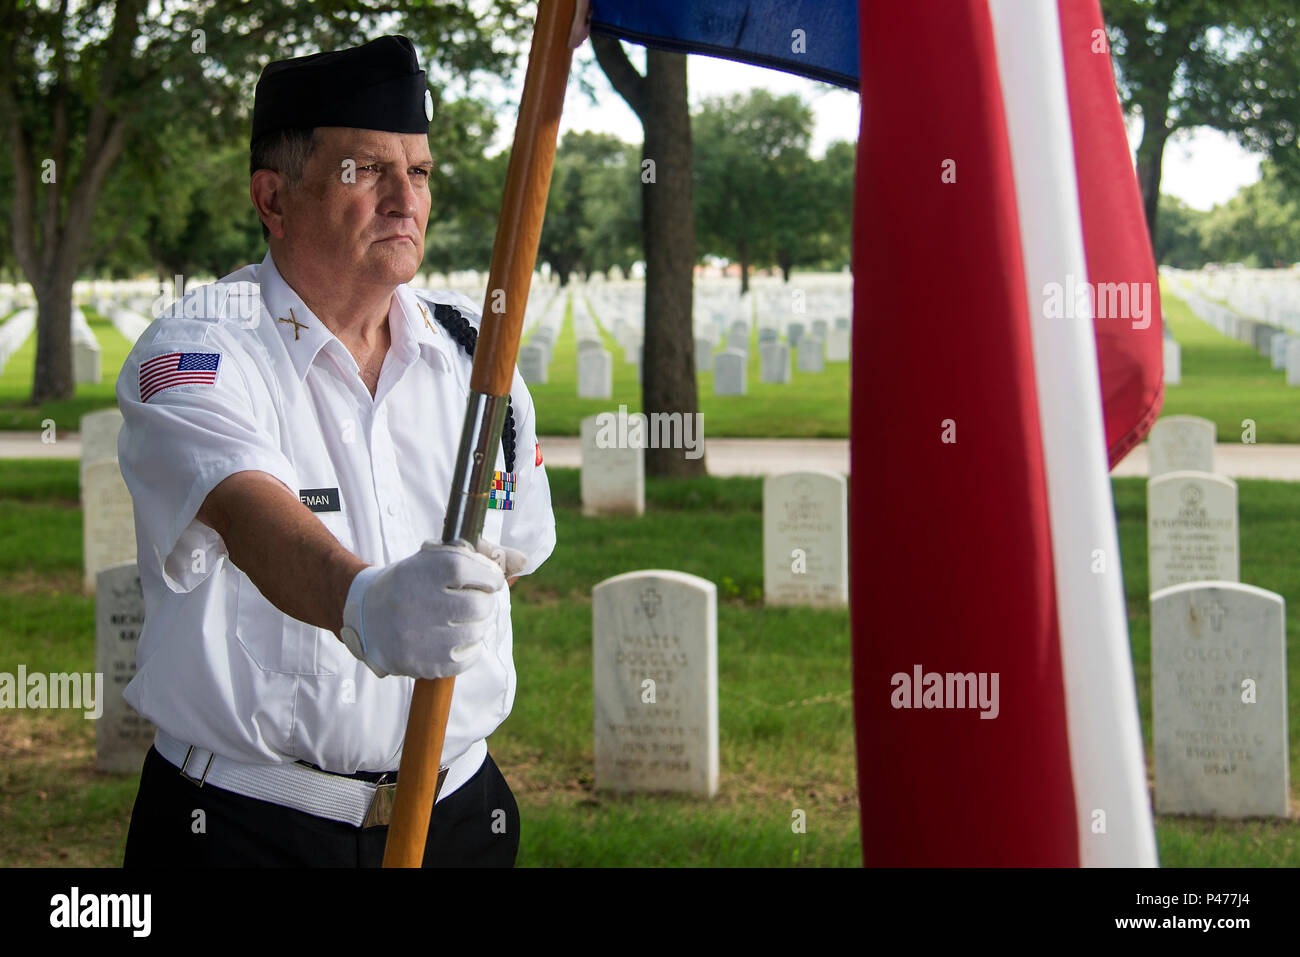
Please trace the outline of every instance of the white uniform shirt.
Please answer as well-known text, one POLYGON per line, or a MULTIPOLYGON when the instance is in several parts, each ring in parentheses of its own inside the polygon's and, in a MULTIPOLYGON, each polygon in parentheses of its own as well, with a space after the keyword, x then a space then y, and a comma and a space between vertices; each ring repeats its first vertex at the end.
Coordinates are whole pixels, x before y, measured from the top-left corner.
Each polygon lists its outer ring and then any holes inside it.
MULTIPOLYGON (((433 317, 433 300, 454 305, 477 327, 478 309, 455 293, 420 294, 399 285, 389 312, 391 342, 373 398, 359 376, 356 361, 280 276, 268 252, 264 261, 190 293, 141 335, 122 368, 115 391, 125 420, 119 438, 119 465, 134 500, 139 569, 147 612, 137 654, 138 672, 123 694, 130 705, 175 739, 233 760, 260 764, 304 760, 334 772, 397 769, 414 680, 397 675, 379 679, 330 632, 280 613, 228 558, 223 540, 194 517, 211 489, 232 473, 253 469, 273 475, 295 493, 333 489, 336 509, 315 514, 345 547, 370 564, 387 565, 415 553, 425 540, 440 540, 473 363, 433 317), (262 308, 247 312, 248 301, 226 297, 227 283, 258 283, 262 308)), ((444 765, 486 750, 483 740, 508 716, 515 694, 509 588, 502 590, 496 628, 475 665, 457 677, 443 755, 444 765)), ((549 488, 536 439, 533 403, 517 369, 511 392, 517 435, 513 508, 488 510, 483 537, 524 552, 531 573, 548 557, 556 543, 549 488)), ((328 490, 312 499, 319 505, 332 499, 328 490)), ((506 469, 500 447, 496 469, 506 469)))

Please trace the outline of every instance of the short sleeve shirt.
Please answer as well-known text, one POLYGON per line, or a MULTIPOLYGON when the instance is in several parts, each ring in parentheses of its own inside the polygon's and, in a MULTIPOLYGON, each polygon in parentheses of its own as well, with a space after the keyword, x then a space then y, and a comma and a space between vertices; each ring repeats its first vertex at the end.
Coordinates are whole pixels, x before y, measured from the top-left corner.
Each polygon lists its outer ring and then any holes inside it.
MULTIPOLYGON (((350 353, 281 277, 269 253, 264 260, 187 294, 140 337, 122 368, 115 390, 124 421, 119 440, 119 462, 134 503, 139 568, 146 608, 136 675, 123 694, 132 707, 174 738, 239 762, 272 763, 303 760, 340 773, 398 768, 413 680, 399 675, 379 679, 330 632, 281 613, 229 559, 221 537, 194 518, 209 492, 226 477, 247 469, 269 473, 300 498, 341 544, 370 564, 387 565, 415 553, 426 540, 440 540, 467 398, 472 361, 434 318, 434 303, 449 303, 477 326, 479 313, 465 297, 397 287, 388 312, 391 342, 372 398, 350 353)), ((514 467, 508 473, 501 449, 483 538, 524 552, 530 574, 550 555, 555 543, 554 519, 530 395, 516 369, 511 395, 517 435, 514 467)), ((447 765, 481 743, 509 714, 516 690, 509 589, 501 592, 496 626, 476 664, 457 678, 443 755, 447 765)))

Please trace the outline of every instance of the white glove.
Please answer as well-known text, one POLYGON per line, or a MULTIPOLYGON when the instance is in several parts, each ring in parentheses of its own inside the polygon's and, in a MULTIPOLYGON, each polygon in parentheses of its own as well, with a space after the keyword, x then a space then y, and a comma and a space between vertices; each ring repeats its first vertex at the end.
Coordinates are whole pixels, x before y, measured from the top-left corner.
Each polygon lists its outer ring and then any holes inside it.
POLYGON ((487 557, 499 566, 507 579, 520 575, 527 564, 527 556, 523 553, 512 548, 480 539, 477 546, 479 553, 487 557))
POLYGON ((469 669, 477 659, 486 637, 495 626, 499 591, 506 586, 502 569, 490 559, 461 545, 446 545, 430 541, 412 556, 386 567, 369 566, 355 576, 347 596, 340 635, 345 645, 380 678, 392 673, 419 678, 449 677, 469 669))

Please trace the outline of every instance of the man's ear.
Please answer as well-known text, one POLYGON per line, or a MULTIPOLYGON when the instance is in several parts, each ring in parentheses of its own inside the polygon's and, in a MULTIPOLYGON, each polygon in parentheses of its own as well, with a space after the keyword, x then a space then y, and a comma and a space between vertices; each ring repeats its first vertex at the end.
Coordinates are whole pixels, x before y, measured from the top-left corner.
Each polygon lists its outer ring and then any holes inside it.
POLYGON ((250 183, 250 198, 260 218, 275 239, 285 239, 284 217, 281 201, 285 179, 277 172, 267 169, 260 169, 253 174, 250 183))

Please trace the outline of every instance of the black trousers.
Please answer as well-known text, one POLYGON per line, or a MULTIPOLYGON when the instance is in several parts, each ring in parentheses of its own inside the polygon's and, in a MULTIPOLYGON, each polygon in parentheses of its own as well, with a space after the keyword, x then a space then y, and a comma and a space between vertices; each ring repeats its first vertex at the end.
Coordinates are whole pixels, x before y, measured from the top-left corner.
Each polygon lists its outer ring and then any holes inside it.
MULTIPOLYGON (((123 867, 379 867, 382 862, 388 827, 361 828, 230 792, 205 783, 201 788, 180 775, 179 770, 151 747, 146 758, 131 819, 123 867)), ((435 805, 431 818, 423 867, 513 867, 519 846, 519 812, 511 790, 489 753, 478 772, 453 793, 435 805)))

